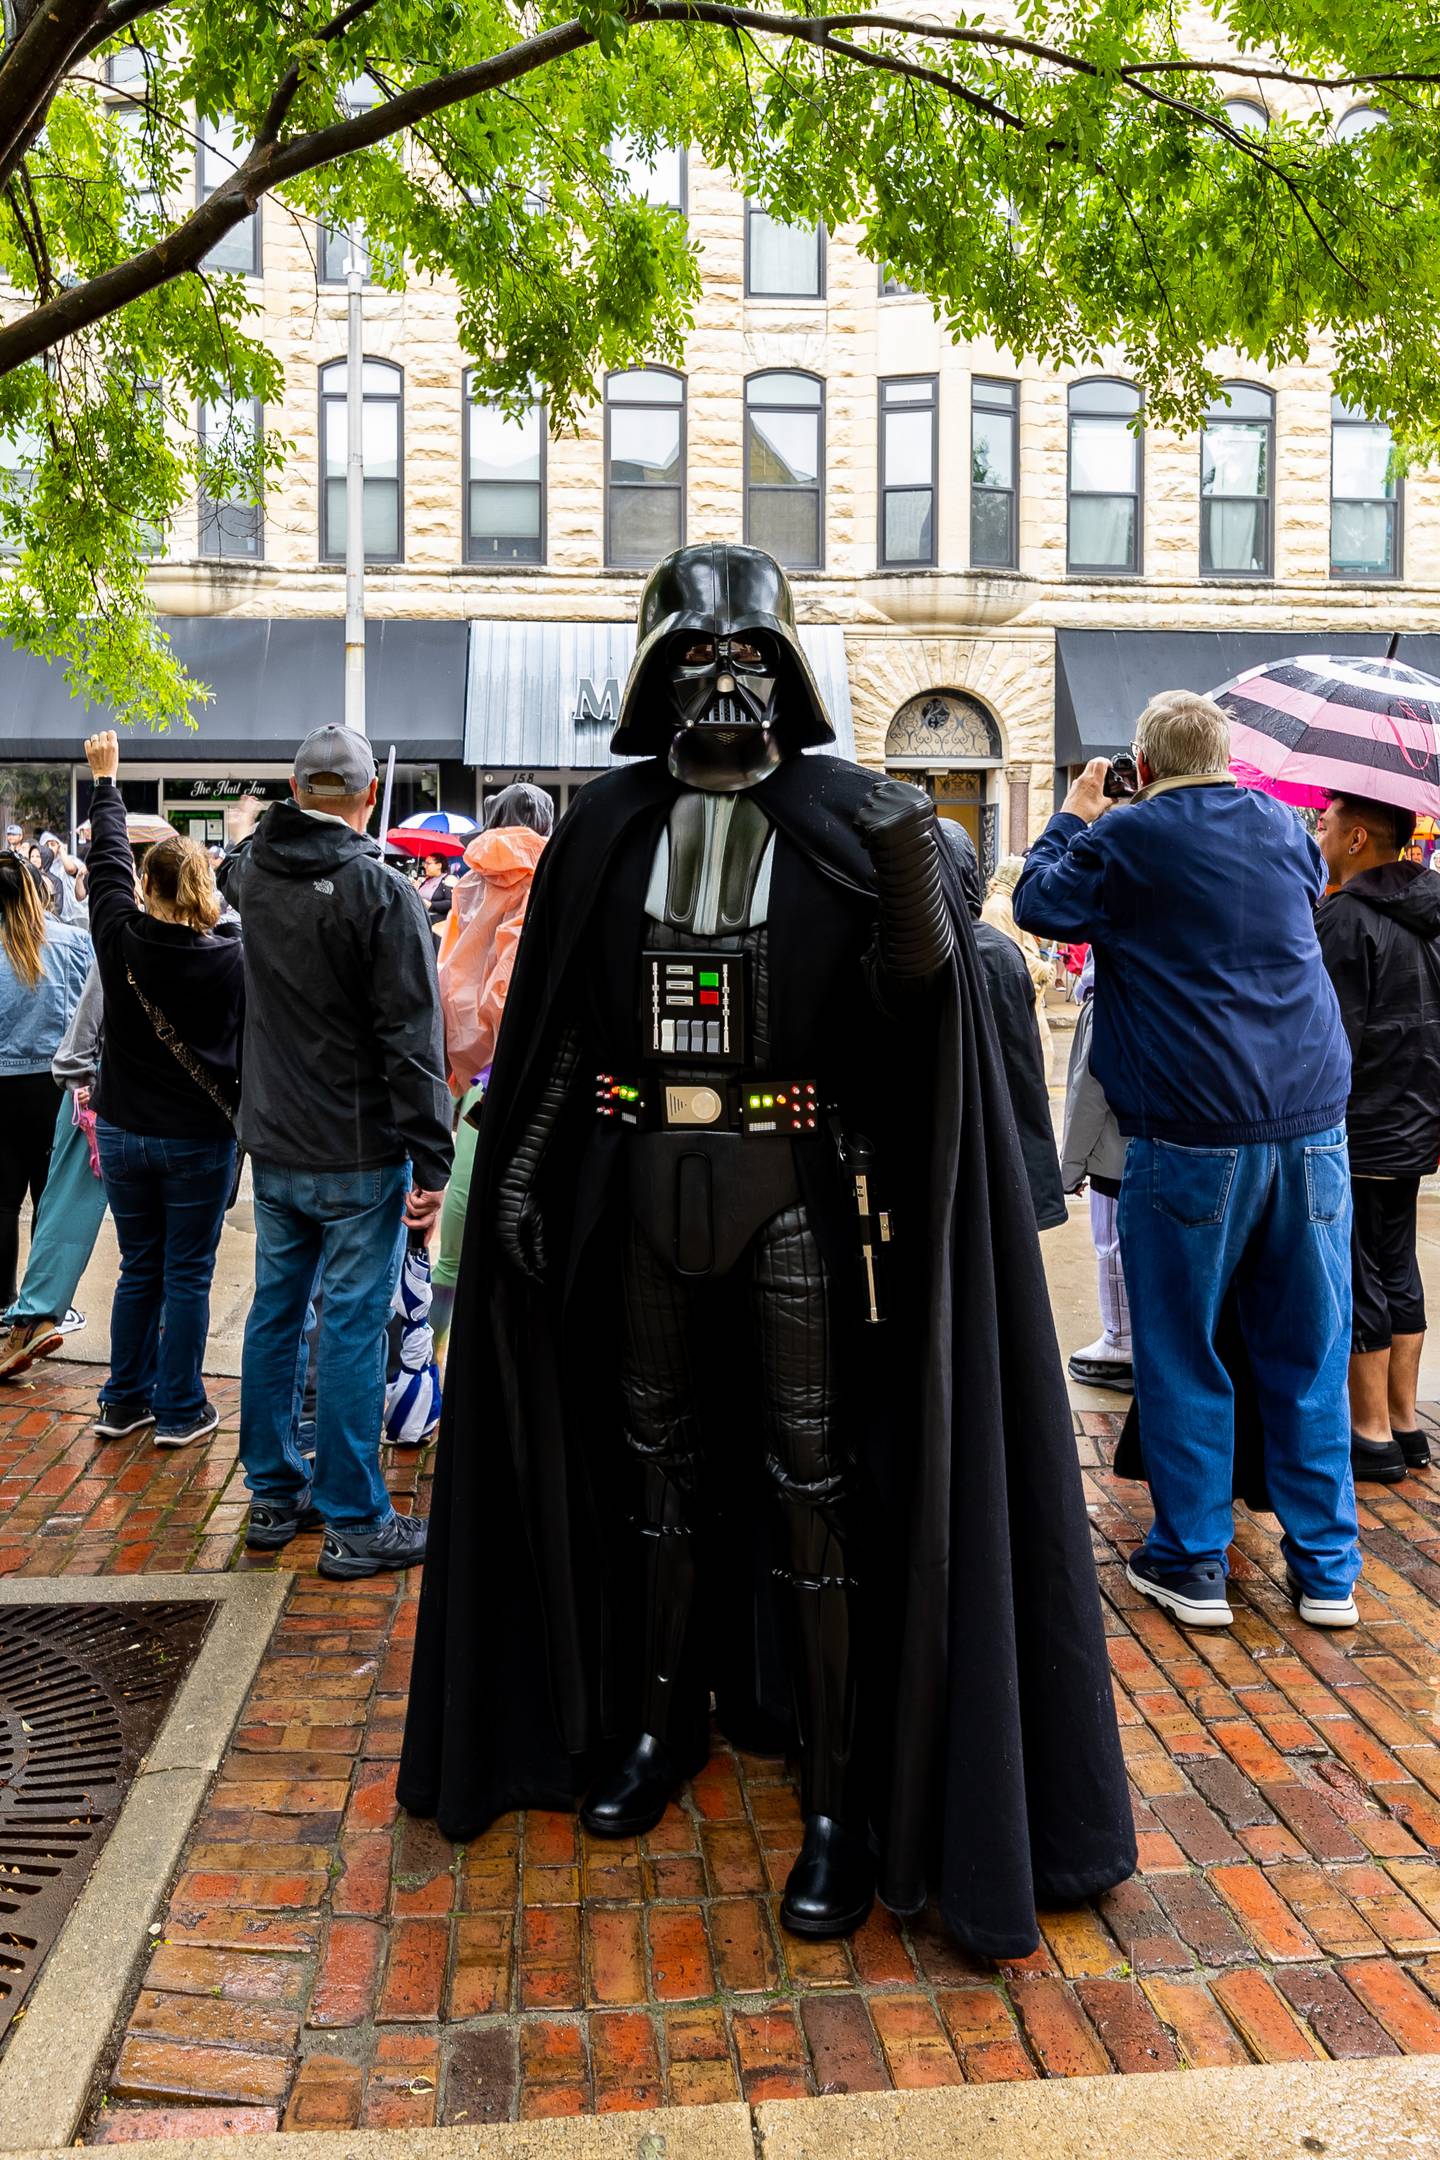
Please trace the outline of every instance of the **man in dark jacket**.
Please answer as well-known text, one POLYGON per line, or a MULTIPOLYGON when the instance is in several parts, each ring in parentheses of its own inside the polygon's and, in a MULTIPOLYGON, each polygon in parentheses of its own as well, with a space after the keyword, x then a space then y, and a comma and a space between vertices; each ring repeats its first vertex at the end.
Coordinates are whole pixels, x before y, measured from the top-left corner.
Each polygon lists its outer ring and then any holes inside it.
POLYGON ((1013 898, 1017 924, 1038 934, 1091 940, 1097 956, 1091 1067, 1130 1142, 1120 1198, 1120 1238, 1134 1321, 1134 1374, 1156 1520, 1129 1567, 1131 1585, 1191 1626, 1229 1625, 1224 1579, 1233 1521, 1234 1390, 1216 1342, 1222 1313, 1233 1291, 1261 1406, 1269 1487, 1301 1616, 1313 1625, 1351 1626, 1358 1617, 1350 1589, 1360 1570, 1345 1383, 1349 1344, 1349 1186, 1344 1125, 1350 1058, 1313 924, 1324 871, 1314 844, 1290 809, 1230 779, 1228 721, 1211 701, 1178 691, 1153 700, 1137 724, 1138 796, 1111 816, 1106 760, 1092 760, 1031 851, 1013 898))
POLYGON ((953 819, 940 819, 939 829, 955 859, 982 966, 1037 1225, 1042 1230, 1060 1226, 1068 1217, 1050 1109, 1043 1054, 1036 1016, 1034 987, 1021 949, 1000 931, 980 919, 984 890, 976 849, 965 828, 953 819))
POLYGON ((1428 1442, 1416 1419, 1416 1391, 1426 1323, 1422 1283, 1416 1255, 1416 1215, 1419 1181, 1440 1162, 1440 876, 1399 858, 1415 827, 1409 811, 1337 794, 1321 814, 1316 837, 1338 892, 1320 908, 1316 928, 1353 1057, 1347 1125, 1354 1198, 1352 1245, 1353 1316, 1349 1376, 1353 1463, 1355 1477, 1388 1484, 1430 1461, 1428 1442))
POLYGON ((247 1543, 279 1550, 305 1527, 326 1526, 319 1572, 339 1579, 370 1575, 424 1558, 425 1524, 395 1513, 378 1466, 385 1383, 385 1330, 403 1253, 402 1223, 426 1231, 437 1217, 453 1154, 433 940, 415 889, 388 868, 365 828, 377 794, 373 755, 363 735, 331 725, 309 735, 296 753, 292 802, 275 804, 223 868, 223 890, 242 916, 248 1000, 239 1135, 252 1160, 257 1241, 255 1294, 243 1344, 240 1451, 252 1497, 247 1543), (299 1349, 312 1287, 322 1267, 324 1295, 316 1342, 318 1401, 313 1485, 297 1441, 299 1349))

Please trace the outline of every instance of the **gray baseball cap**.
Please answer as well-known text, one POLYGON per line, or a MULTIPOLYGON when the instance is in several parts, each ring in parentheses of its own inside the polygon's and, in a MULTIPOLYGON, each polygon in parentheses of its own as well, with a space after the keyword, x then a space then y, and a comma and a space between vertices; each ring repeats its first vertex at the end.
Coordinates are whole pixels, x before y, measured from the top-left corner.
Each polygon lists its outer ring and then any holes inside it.
POLYGON ((364 793, 376 775, 376 763, 367 737, 340 725, 328 725, 315 730, 305 738, 295 754, 293 772, 300 792, 343 799, 364 793))

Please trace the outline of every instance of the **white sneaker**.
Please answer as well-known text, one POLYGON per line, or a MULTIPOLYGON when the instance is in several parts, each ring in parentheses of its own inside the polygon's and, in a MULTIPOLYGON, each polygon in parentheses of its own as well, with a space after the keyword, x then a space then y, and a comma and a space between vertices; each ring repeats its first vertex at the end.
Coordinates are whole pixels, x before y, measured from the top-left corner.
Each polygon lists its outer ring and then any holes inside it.
POLYGON ((1121 1347, 1103 1335, 1094 1342, 1072 1353, 1074 1360, 1089 1363, 1111 1363, 1129 1368, 1132 1363, 1131 1353, 1128 1347, 1121 1347))
POLYGON ((64 1316, 56 1323, 58 1331, 62 1336, 81 1330, 86 1326, 86 1316, 78 1311, 73 1306, 68 1308, 64 1316))
POLYGON ((1359 1625, 1359 1612, 1352 1595, 1335 1601, 1313 1598, 1303 1591, 1293 1573, 1287 1570, 1287 1588, 1297 1607, 1300 1618, 1309 1625, 1325 1628, 1343 1628, 1359 1625))

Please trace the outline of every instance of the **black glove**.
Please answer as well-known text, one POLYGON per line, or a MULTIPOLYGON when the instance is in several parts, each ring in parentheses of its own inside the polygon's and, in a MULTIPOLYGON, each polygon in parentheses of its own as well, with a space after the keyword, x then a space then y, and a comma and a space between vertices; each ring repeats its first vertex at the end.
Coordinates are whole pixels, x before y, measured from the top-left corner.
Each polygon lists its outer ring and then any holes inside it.
POLYGON ((879 919, 876 958, 878 974, 891 986, 908 989, 928 983, 940 972, 953 951, 954 934, 941 880, 938 825, 932 803, 920 789, 889 778, 877 781, 856 814, 855 825, 876 872, 879 919))
POLYGON ((547 1263, 543 1218, 537 1191, 538 1179, 546 1150, 564 1107, 578 1058, 578 1045, 574 1030, 567 1030, 560 1042, 552 1071, 513 1156, 499 1178, 496 1207, 496 1236, 502 1252, 523 1277, 539 1285, 545 1278, 547 1263))

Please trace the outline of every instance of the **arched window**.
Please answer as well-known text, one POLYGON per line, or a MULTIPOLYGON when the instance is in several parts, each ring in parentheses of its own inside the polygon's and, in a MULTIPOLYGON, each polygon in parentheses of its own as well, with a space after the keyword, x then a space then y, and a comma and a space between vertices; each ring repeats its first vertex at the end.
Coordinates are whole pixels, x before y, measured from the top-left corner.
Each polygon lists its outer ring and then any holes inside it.
POLYGON ((1335 123, 1334 134, 1337 141, 1350 141, 1386 124, 1387 115, 1379 108, 1362 104, 1351 108, 1335 123))
POLYGON ((464 383, 464 555, 467 562, 500 566, 543 562, 545 551, 544 491, 546 436, 544 407, 537 399, 518 420, 472 395, 470 375, 464 383))
POLYGON ((683 543, 685 526, 685 381, 669 369, 645 368, 611 374, 605 387, 606 479, 605 556, 609 566, 647 569, 683 543))
POLYGON ((1267 577, 1273 574, 1272 554, 1274 439, 1274 396, 1267 388, 1227 382, 1207 415, 1201 438, 1201 575, 1207 577, 1267 577))
MULTIPOLYGON (((364 360, 362 438, 364 551, 366 562, 399 562, 403 557, 403 371, 387 361, 364 360)), ((338 562, 346 558, 347 362, 337 359, 320 371, 322 496, 320 550, 322 560, 338 562)))
POLYGON ((754 375, 746 381, 745 489, 746 495, 745 536, 748 542, 772 554, 784 567, 800 570, 821 568, 823 561, 824 515, 824 385, 818 377, 797 370, 754 375))
POLYGON ((1068 528, 1068 569, 1071 574, 1137 575, 1142 559, 1142 441, 1130 422, 1141 410, 1141 394, 1133 384, 1113 379, 1099 378, 1072 384, 1069 394, 1068 528))
POLYGON ((1269 124, 1268 114, 1264 106, 1255 100, 1243 98, 1225 100, 1223 107, 1225 118, 1236 131, 1261 135, 1267 131, 1269 124))

